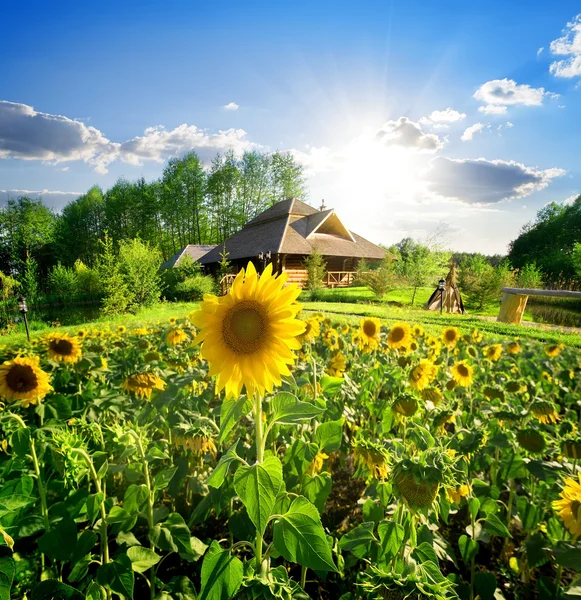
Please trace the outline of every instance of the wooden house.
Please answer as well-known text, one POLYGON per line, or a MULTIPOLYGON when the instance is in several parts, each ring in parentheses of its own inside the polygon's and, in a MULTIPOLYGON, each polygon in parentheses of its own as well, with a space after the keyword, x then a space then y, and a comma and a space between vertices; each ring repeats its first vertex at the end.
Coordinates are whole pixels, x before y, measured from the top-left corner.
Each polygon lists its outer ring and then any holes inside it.
POLYGON ((289 272, 288 281, 303 285, 307 278, 304 260, 315 249, 325 257, 327 272, 324 282, 329 288, 350 285, 359 260, 365 259, 370 262, 382 260, 386 255, 385 250, 348 229, 333 209, 318 210, 297 199, 289 199, 277 203, 253 219, 240 231, 197 259, 211 271, 215 271, 220 260, 220 255, 225 249, 236 273, 251 260, 260 272, 268 262, 272 262, 276 272, 289 272))

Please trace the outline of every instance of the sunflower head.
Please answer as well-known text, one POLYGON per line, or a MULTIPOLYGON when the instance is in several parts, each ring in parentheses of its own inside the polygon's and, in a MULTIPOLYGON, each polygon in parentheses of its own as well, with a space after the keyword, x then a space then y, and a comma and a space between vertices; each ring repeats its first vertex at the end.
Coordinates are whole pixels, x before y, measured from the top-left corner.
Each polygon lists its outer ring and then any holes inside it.
POLYGON ((387 344, 390 349, 399 349, 408 347, 412 340, 412 334, 410 326, 407 323, 400 322, 393 324, 389 331, 387 339, 387 344))
POLYGON ((401 396, 396 399, 392 406, 392 410, 401 415, 405 417, 410 417, 414 415, 417 411, 419 407, 418 400, 414 396, 407 394, 401 396))
POLYGON ((441 335, 442 343, 449 348, 454 347, 460 338, 459 330, 455 327, 449 327, 444 329, 441 335))
POLYGON ((561 452, 564 457, 575 460, 581 459, 581 438, 565 439, 561 445, 561 452))
POLYGON ((312 342, 319 337, 320 333, 320 320, 313 318, 311 318, 304 321, 305 327, 305 331, 300 337, 300 339, 308 342, 312 342))
POLYGON ((535 400, 529 407, 531 413, 539 422, 544 424, 555 423, 560 419, 555 405, 551 402, 546 400, 535 400))
POLYGON ((295 302, 301 290, 294 284, 284 287, 288 275, 284 273, 278 277, 272 274, 272 264, 267 265, 260 278, 251 262, 246 269, 239 272, 227 295, 222 297, 206 296, 200 306, 200 310, 192 315, 194 323, 200 330, 195 342, 202 343, 201 354, 208 362, 210 375, 217 375, 217 392, 225 388, 227 396, 238 396, 244 387, 249 394, 271 392, 275 385, 281 385, 281 376, 291 375, 288 367, 296 360, 292 350, 300 350, 301 344, 297 338, 305 329, 304 323, 296 318, 301 306, 295 302))
POLYGON ((166 384, 161 378, 150 372, 143 372, 129 376, 121 386, 124 389, 135 394, 137 397, 149 400, 154 390, 165 390, 166 384))
POLYGON ((449 471, 448 463, 451 459, 444 460, 445 456, 432 451, 428 451, 422 455, 417 455, 410 459, 404 459, 397 464, 393 471, 393 481, 400 496, 412 510, 419 509, 429 509, 433 504, 437 496, 440 484, 444 482, 449 471))
POLYGON ((341 377, 346 370, 346 358, 342 352, 336 351, 332 356, 330 361, 326 369, 327 373, 332 376, 337 377, 341 377))
POLYGON ((564 348, 564 344, 550 344, 546 346, 545 347, 545 353, 548 357, 553 358, 559 355, 564 348))
POLYGON ((542 453, 545 449, 546 445, 546 441, 541 432, 533 428, 519 430, 516 435, 518 443, 521 447, 529 452, 536 454, 542 453))
POLYGON ((45 340, 47 347, 49 357, 55 360, 66 363, 76 363, 82 356, 81 346, 78 339, 75 337, 71 337, 63 333, 53 333, 46 336, 45 340))
POLYGON ((354 457, 355 461, 362 468, 368 471, 370 477, 379 480, 384 479, 388 476, 389 455, 385 448, 379 444, 364 439, 360 439, 355 442, 354 449, 354 457))
POLYGON ((581 472, 576 480, 572 478, 567 478, 564 482, 564 487, 560 495, 560 499, 553 501, 552 506, 554 510, 558 513, 565 526, 573 537, 574 541, 581 536, 581 472))
POLYGON ((442 393, 439 388, 433 387, 429 387, 421 390, 421 395, 423 400, 432 402, 434 405, 438 405, 442 401, 443 397, 442 393))
POLYGON ((416 325, 413 325, 412 330, 413 335, 417 338, 423 337, 425 333, 425 332, 422 326, 418 324, 414 324, 416 325))
POLYGON ((173 327, 166 333, 166 343, 171 346, 175 346, 181 344, 189 339, 188 335, 182 328, 178 327, 173 327))
POLYGON ((4 362, 0 367, 0 397, 8 401, 21 401, 25 408, 31 404, 35 404, 45 396, 52 390, 49 375, 40 368, 38 357, 17 357, 9 361, 4 362))
POLYGON ((378 318, 366 317, 361 320, 359 334, 359 341, 361 350, 369 351, 375 349, 379 344, 379 336, 381 329, 381 324, 378 318))
POLYGON ((512 355, 516 355, 522 352, 522 347, 517 341, 513 341, 508 344, 506 348, 507 352, 512 355))
POLYGON ((474 377, 474 371, 473 367, 464 360, 456 363, 452 366, 451 370, 452 378, 456 385, 467 387, 471 385, 473 381, 474 377))
POLYGON ((478 329, 474 329, 471 334, 472 341, 476 343, 480 343, 481 342, 483 338, 482 334, 478 329))
POLYGON ((428 387, 429 385, 437 376, 438 368, 432 361, 425 359, 421 359, 419 363, 412 369, 409 378, 411 387, 416 390, 421 391, 428 387))
POLYGON ((498 361, 502 354, 503 348, 501 344, 492 344, 494 345, 487 346, 484 350, 484 354, 486 358, 494 362, 498 361))

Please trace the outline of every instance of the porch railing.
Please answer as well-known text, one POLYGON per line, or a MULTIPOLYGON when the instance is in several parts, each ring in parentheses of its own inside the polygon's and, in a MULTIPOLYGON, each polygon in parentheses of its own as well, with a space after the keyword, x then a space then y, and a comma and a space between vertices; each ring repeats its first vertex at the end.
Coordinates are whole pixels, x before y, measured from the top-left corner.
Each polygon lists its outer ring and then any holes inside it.
POLYGON ((324 281, 325 285, 330 288, 341 287, 346 287, 350 286, 353 282, 355 272, 351 271, 328 271, 325 276, 324 281))

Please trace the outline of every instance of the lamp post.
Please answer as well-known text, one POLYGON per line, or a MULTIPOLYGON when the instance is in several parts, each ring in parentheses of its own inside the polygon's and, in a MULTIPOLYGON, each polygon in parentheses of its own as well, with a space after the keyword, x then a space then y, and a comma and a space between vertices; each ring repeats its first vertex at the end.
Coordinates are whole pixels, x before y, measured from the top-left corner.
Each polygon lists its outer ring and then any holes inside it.
POLYGON ((18 310, 23 316, 27 337, 27 338, 30 343, 30 336, 27 318, 28 306, 27 308, 26 300, 22 294, 18 299, 18 310))
POLYGON ((440 312, 442 315, 443 309, 444 297, 445 287, 445 283, 446 283, 444 279, 440 279, 438 283, 438 289, 440 292, 440 312))

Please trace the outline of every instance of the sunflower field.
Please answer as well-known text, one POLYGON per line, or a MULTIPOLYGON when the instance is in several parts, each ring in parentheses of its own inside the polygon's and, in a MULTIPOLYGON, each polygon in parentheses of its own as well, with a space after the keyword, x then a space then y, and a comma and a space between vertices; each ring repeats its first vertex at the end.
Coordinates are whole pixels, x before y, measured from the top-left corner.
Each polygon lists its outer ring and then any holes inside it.
POLYGON ((581 410, 579 353, 573 348, 531 341, 485 338, 478 332, 449 327, 434 337, 418 325, 397 322, 389 327, 368 316, 355 325, 300 311, 298 289, 266 270, 260 277, 251 265, 237 277, 227 297, 206 297, 196 313, 141 327, 48 334, 24 347, 0 347, 0 600, 118 599, 196 600, 257 599, 430 599, 497 600, 513 598, 572 599, 581 596, 581 410))

